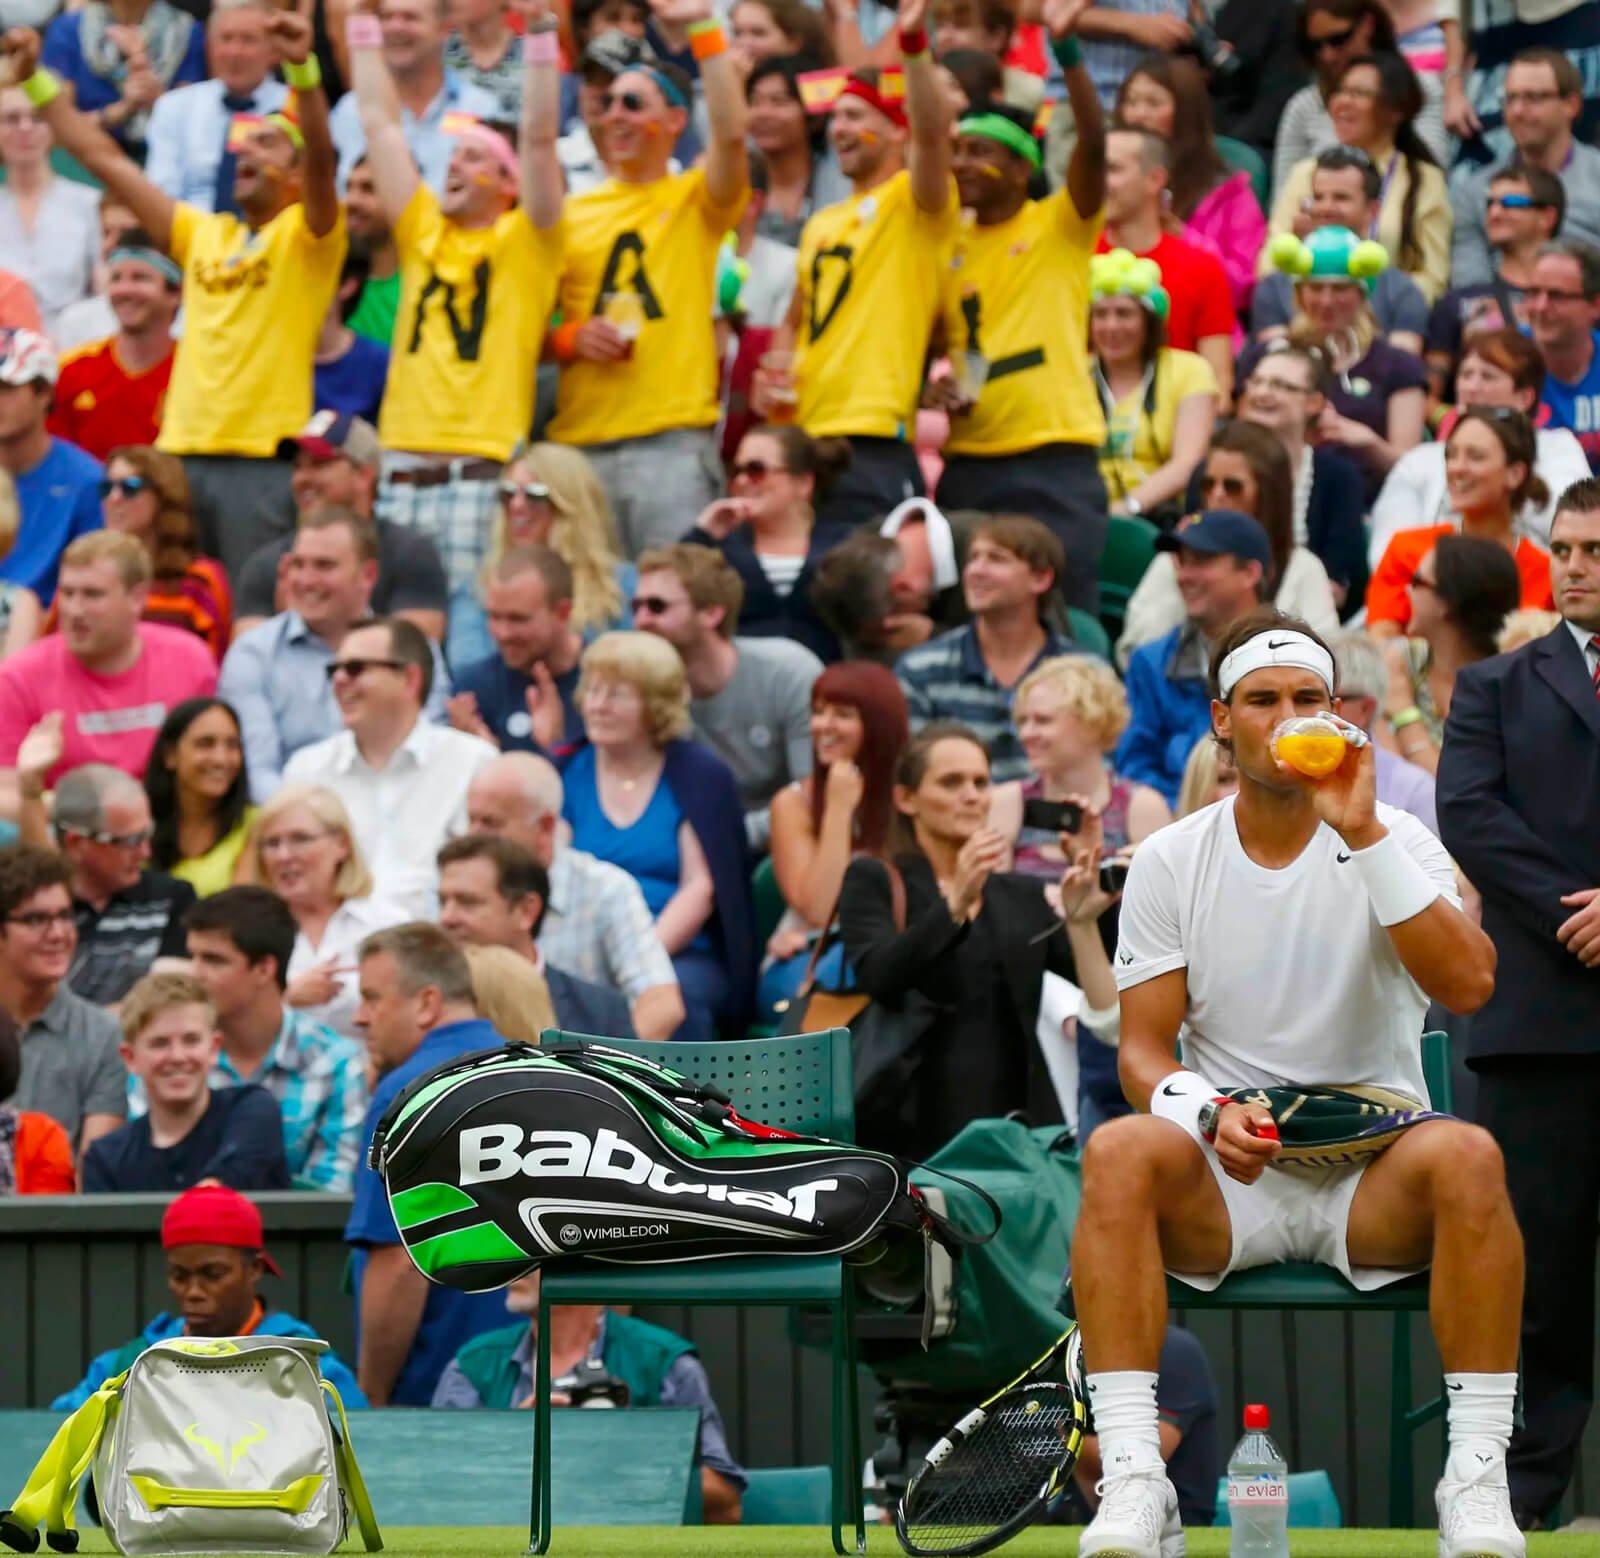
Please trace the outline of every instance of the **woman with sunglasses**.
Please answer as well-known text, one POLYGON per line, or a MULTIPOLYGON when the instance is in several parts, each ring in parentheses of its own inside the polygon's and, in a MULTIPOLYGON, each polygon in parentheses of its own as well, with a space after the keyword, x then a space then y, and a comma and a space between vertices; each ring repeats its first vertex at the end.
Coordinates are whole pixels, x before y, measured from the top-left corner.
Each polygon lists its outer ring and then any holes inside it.
MULTIPOLYGON (((232 626, 232 597, 227 575, 218 559, 200 556, 186 473, 179 458, 148 446, 138 445, 112 449, 100 487, 106 529, 133 535, 150 555, 154 575, 142 620, 184 628, 205 640, 220 663, 230 641, 232 626)), ((55 606, 44 630, 55 630, 55 606)))
POLYGON ((143 775, 154 828, 151 844, 151 863, 158 869, 190 883, 201 897, 220 891, 233 883, 257 811, 251 806, 238 717, 229 703, 212 696, 185 699, 170 710, 158 733, 143 775))
POLYGON ((1456 533, 1494 543, 1511 556, 1521 581, 1520 598, 1507 607, 1551 607, 1550 556, 1516 529, 1517 516, 1528 504, 1543 505, 1549 493, 1534 469, 1536 446, 1533 427, 1521 411, 1482 407, 1461 413, 1445 444, 1445 475, 1449 501, 1460 523, 1428 524, 1395 532, 1375 570, 1367 593, 1367 629, 1374 638, 1395 638, 1405 632, 1410 621, 1419 567, 1441 538, 1456 533))
MULTIPOLYGON (((1435 155, 1419 133, 1415 122, 1423 106, 1422 88, 1413 70, 1397 52, 1382 50, 1348 59, 1339 71, 1327 100, 1332 132, 1339 145, 1361 151, 1380 173, 1380 204, 1372 230, 1359 235, 1381 243, 1399 269, 1412 278, 1431 306, 1449 286, 1453 214, 1445 178, 1435 155)), ((1275 194, 1270 224, 1273 233, 1298 232, 1296 222, 1306 209, 1317 158, 1310 154, 1295 165, 1275 194)))
MULTIPOLYGON (((592 465, 578 448, 539 442, 513 455, 503 472, 499 489, 499 510, 481 578, 488 578, 504 552, 512 546, 544 544, 559 554, 572 570, 574 590, 571 625, 587 639, 632 620, 628 606, 638 577, 634 566, 620 558, 609 501, 592 465)), ((495 652, 482 611, 480 581, 478 601, 452 603, 448 657, 453 665, 468 665, 495 652)))
MULTIPOLYGON (((1330 382, 1320 352, 1282 340, 1270 342, 1243 380, 1236 418, 1265 429, 1276 437, 1288 457, 1292 484, 1293 544, 1310 548, 1322 562, 1335 603, 1344 617, 1352 614, 1361 602, 1367 577, 1363 482, 1360 469, 1344 451, 1331 447, 1314 447, 1309 440, 1325 406, 1330 382)), ((1202 508, 1198 487, 1191 482, 1187 506, 1192 512, 1202 508)))
MULTIPOLYGON (((1282 610, 1310 624, 1321 635, 1337 631, 1340 619, 1328 575, 1318 555, 1294 539, 1294 486, 1288 455, 1275 434, 1248 421, 1232 420, 1219 428, 1190 492, 1195 511, 1229 508, 1257 519, 1268 534, 1272 554, 1271 601, 1282 610)), ((1123 632, 1117 644, 1118 663, 1125 667, 1134 649, 1179 627, 1186 615, 1173 552, 1157 552, 1128 603, 1123 632)))
POLYGON ((1507 617, 1517 609, 1520 589, 1519 568, 1503 545, 1488 538, 1445 532, 1417 562, 1406 591, 1408 619, 1405 636, 1387 636, 1383 645, 1389 675, 1377 740, 1402 757, 1435 775, 1455 678, 1461 668, 1501 652, 1497 638, 1507 617))
MULTIPOLYGON (((1458 410, 1449 414, 1438 430, 1438 441, 1422 443, 1402 457, 1390 472, 1371 512, 1369 558, 1375 567, 1397 532, 1423 524, 1454 525, 1457 519, 1446 480, 1446 439, 1463 410, 1515 411, 1531 419, 1536 415, 1546 368, 1539 348, 1514 325, 1470 333, 1465 339, 1454 373, 1458 410)), ((1546 490, 1542 502, 1529 501, 1516 512, 1514 530, 1540 547, 1547 549, 1556 500, 1569 486, 1590 476, 1589 461, 1575 435, 1568 428, 1535 428, 1534 471, 1546 490)))
POLYGON ((1174 159, 1167 186, 1171 199, 1171 214, 1185 226, 1184 237, 1216 251, 1227 273, 1236 313, 1248 315, 1260 250, 1266 239, 1266 222, 1246 171, 1230 169, 1217 147, 1207 78, 1194 59, 1157 53, 1142 58, 1124 81, 1116 101, 1116 122, 1157 133, 1171 145, 1174 159))
POLYGON ((826 663, 839 658, 841 646, 810 604, 809 593, 818 560, 857 528, 845 522, 817 520, 815 510, 851 457, 848 443, 841 439, 814 440, 796 425, 762 425, 744 434, 730 470, 730 496, 709 504, 683 538, 687 542, 715 547, 738 573, 745 587, 738 628, 742 635, 784 637, 803 644, 826 663))
POLYGON ((285 1003, 308 1018, 348 1037, 361 1038, 353 1022, 359 999, 356 976, 360 943, 371 933, 414 918, 403 906, 374 895, 372 874, 355 839, 351 820, 339 795, 322 786, 287 785, 263 803, 250 831, 242 876, 271 888, 287 904, 298 929, 286 972, 285 1003))
MULTIPOLYGON (((31 644, 40 634, 44 613, 38 596, 28 587, 9 580, 0 580, 0 661, 31 644)), ((21 510, 15 484, 9 472, 0 468, 0 560, 6 558, 14 547, 21 525, 21 510)))
POLYGON ((826 117, 811 118, 803 103, 799 82, 801 74, 819 67, 819 61, 807 55, 787 54, 759 59, 746 79, 749 141, 766 161, 768 187, 756 228, 757 234, 796 248, 805 222, 816 209, 849 197, 850 186, 827 147, 824 131, 826 117))
MULTIPOLYGON (((1300 55, 1315 70, 1315 80, 1290 98, 1279 125, 1273 153, 1272 189, 1283 190, 1296 165, 1337 139, 1327 105, 1344 66, 1352 59, 1379 52, 1399 52, 1394 21, 1383 0, 1302 0, 1296 26, 1300 55)), ((1419 134, 1442 166, 1448 161, 1449 145, 1443 121, 1443 93, 1439 77, 1431 74, 1418 78, 1424 103, 1416 121, 1419 134)))
POLYGON ((1093 371, 1108 429, 1099 464, 1114 514, 1141 516, 1170 507, 1175 513, 1188 479, 1203 457, 1215 422, 1219 389, 1214 372, 1203 356, 1165 346, 1165 321, 1170 305, 1155 262, 1115 249, 1091 259, 1089 340, 1093 371))

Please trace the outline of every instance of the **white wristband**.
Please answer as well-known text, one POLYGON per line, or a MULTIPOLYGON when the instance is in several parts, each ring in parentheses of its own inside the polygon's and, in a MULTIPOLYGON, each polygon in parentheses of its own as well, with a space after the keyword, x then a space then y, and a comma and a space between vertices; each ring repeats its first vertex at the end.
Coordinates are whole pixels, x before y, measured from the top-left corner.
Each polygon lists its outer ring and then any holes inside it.
POLYGON ((1389 834, 1368 848, 1352 852, 1351 858, 1361 878, 1380 924, 1387 928, 1404 922, 1423 912, 1441 893, 1441 889, 1427 874, 1423 867, 1389 834))
POLYGON ((1198 1073, 1183 1068, 1165 1076, 1152 1092, 1150 1100, 1150 1114, 1175 1122, 1196 1140, 1200 1139, 1198 1116, 1203 1105, 1218 1096, 1219 1090, 1198 1073))

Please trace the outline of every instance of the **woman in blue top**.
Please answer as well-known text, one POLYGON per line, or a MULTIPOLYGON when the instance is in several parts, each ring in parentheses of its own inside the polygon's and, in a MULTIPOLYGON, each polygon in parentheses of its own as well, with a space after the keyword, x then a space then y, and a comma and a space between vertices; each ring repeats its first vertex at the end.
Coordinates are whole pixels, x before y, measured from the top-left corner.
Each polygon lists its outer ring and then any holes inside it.
POLYGON ((688 1015, 675 1038, 709 1039, 718 1025, 740 1027, 750 1008, 755 957, 742 810, 731 771, 714 753, 689 739, 688 690, 681 659, 665 640, 641 632, 614 632, 597 639, 583 654, 577 700, 587 740, 566 766, 564 814, 572 829, 573 846, 624 869, 638 881, 662 942, 673 959, 688 1015))

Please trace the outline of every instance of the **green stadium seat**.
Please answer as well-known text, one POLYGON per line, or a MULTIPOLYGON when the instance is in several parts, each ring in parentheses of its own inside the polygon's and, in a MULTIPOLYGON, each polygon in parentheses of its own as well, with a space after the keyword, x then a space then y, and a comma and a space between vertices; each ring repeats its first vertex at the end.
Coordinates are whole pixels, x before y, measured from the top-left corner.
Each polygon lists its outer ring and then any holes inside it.
POLYGON ((1100 566, 1100 618, 1113 642, 1121 631, 1127 604, 1155 554, 1155 542, 1161 531, 1154 523, 1141 517, 1110 515, 1105 545, 1100 566))
MULTIPOLYGON (((1168 1300, 1173 1309, 1197 1311, 1214 1310, 1362 1311, 1394 1314, 1391 1356, 1391 1381, 1388 1525, 1397 1529, 1412 1524, 1413 1434, 1446 1410, 1442 1395, 1417 1405, 1412 1402, 1411 1313, 1428 1311, 1428 1277, 1426 1272, 1372 1292, 1359 1292, 1332 1268, 1306 1263, 1286 1263, 1237 1272, 1208 1293, 1168 1277, 1168 1300)), ((1432 1106, 1445 1112, 1451 1108, 1449 1037, 1444 1032, 1429 1032, 1422 1041, 1425 1077, 1432 1106)))
MULTIPOLYGON (((1296 1528, 1337 1529, 1342 1527, 1342 1510, 1327 1471, 1317 1470, 1289 1474, 1289 1527, 1296 1528)), ((1228 1482, 1224 1475, 1218 1479, 1215 1509, 1215 1527, 1231 1527, 1231 1520, 1227 1498, 1228 1482)))
POLYGON ((751 884, 754 909, 754 927, 758 947, 763 949, 780 922, 787 906, 777 882, 774 866, 770 855, 761 861, 753 873, 751 884))
MULTIPOLYGON (((830 1518, 835 1553, 865 1552, 858 1386, 854 1333, 854 1283, 838 1257, 750 1258, 636 1267, 577 1261, 544 1267, 540 1288, 535 1388, 537 1418, 530 1537, 534 1554, 547 1553, 551 1540, 550 1375, 548 1309, 557 1304, 757 1305, 822 1307, 832 1315, 831 1483, 830 1518), (844 1531, 854 1523, 854 1548, 846 1547, 844 1531)), ((753 1039, 738 1043, 675 1043, 668 1057, 675 1070, 721 1089, 741 1115, 770 1125, 842 1141, 854 1140, 853 1073, 848 1029, 795 1036, 753 1039)), ((597 1042, 662 1057, 660 1044, 603 1038, 597 1042)), ((549 1041, 584 1039, 587 1035, 548 1030, 541 1037, 549 1041)))
POLYGON ((1253 191, 1265 215, 1270 211, 1270 169, 1265 159, 1255 147, 1231 137, 1215 136, 1215 146, 1231 171, 1245 171, 1249 175, 1253 191))
POLYGON ((1104 626, 1098 618, 1083 608, 1068 606, 1067 610, 1068 626, 1071 637, 1081 649, 1099 655, 1108 661, 1112 658, 1112 641, 1104 626))
POLYGON ((786 1468, 753 1468, 748 1470, 748 1482, 743 1496, 742 1524, 746 1526, 769 1526, 788 1525, 819 1526, 830 1519, 831 1473, 827 1465, 786 1468))

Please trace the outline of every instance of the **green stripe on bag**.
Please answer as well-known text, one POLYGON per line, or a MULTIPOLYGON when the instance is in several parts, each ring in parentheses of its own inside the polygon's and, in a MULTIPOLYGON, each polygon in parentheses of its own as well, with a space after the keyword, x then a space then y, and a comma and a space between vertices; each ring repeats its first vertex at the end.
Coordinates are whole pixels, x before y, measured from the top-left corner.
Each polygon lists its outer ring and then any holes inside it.
POLYGON ((476 1210, 477 1203, 459 1187, 441 1182, 431 1182, 398 1192, 392 1199, 391 1208, 398 1228, 405 1230, 452 1213, 476 1210))
POLYGON ((415 1263, 427 1276, 452 1267, 498 1261, 529 1261, 529 1254, 493 1223, 483 1222, 427 1239, 406 1248, 415 1263))

